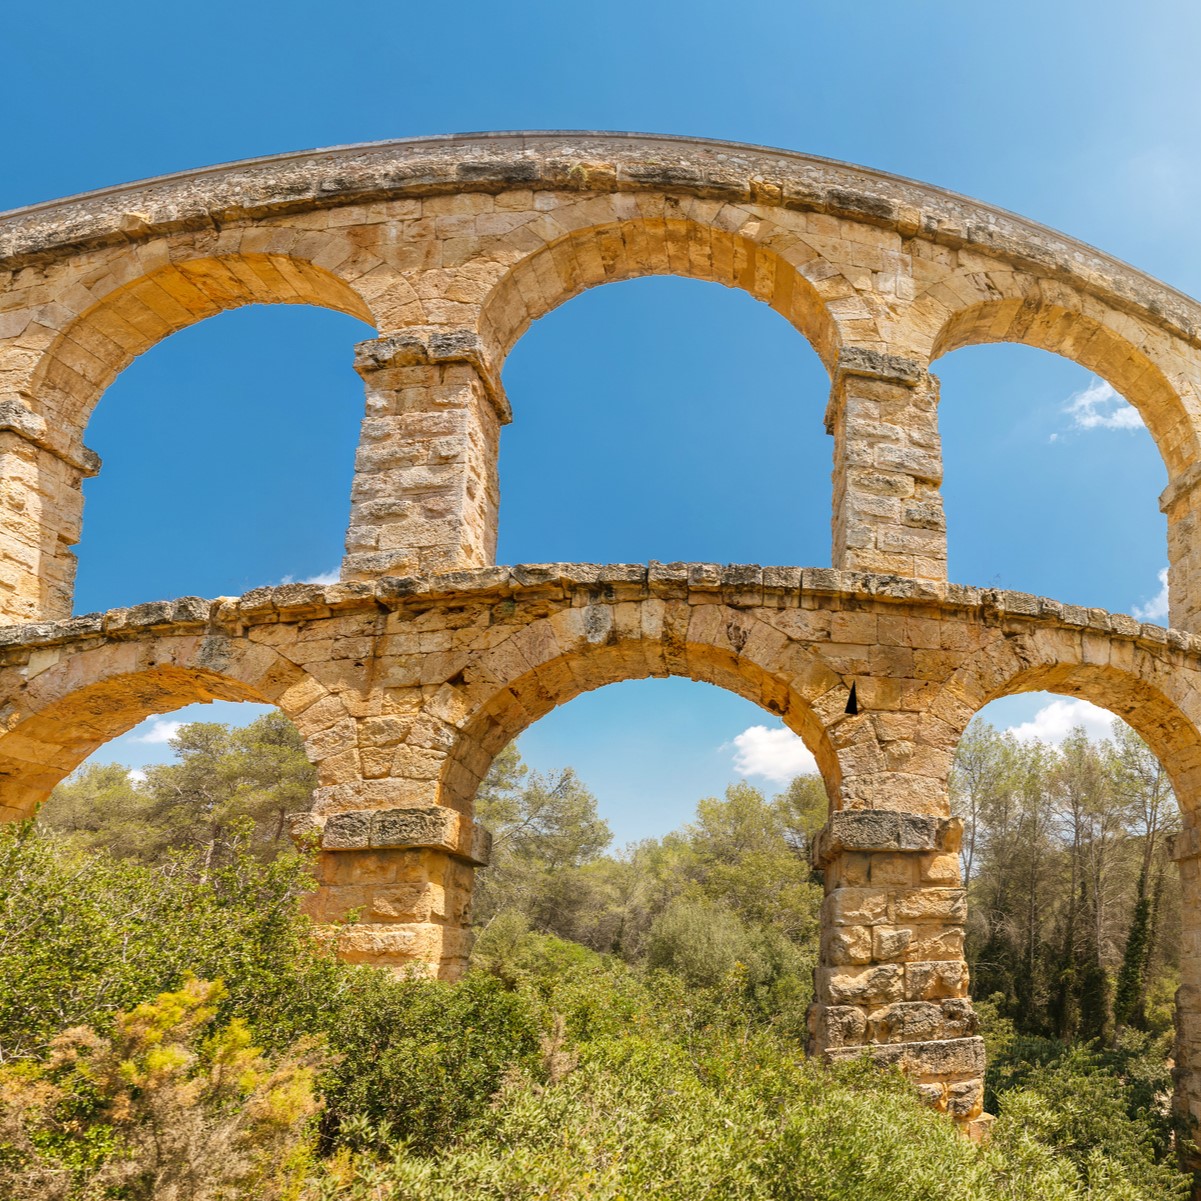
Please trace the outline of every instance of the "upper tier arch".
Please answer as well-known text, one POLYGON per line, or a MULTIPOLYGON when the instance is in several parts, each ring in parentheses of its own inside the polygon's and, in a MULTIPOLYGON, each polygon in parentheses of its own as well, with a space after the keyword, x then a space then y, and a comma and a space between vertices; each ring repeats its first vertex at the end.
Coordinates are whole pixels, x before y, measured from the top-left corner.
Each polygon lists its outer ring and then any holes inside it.
POLYGON ((1201 305, 1171 288, 1071 238, 973 200, 881 172, 785 151, 698 139, 615 133, 524 133, 458 135, 299 152, 163 177, 0 213, 0 594, 0 618, 14 622, 69 613, 82 478, 97 467, 82 445, 87 416, 106 385, 133 357, 173 330, 237 304, 283 301, 322 305, 355 315, 381 332, 360 357, 371 405, 358 462, 345 571, 352 578, 487 565, 495 548, 497 438, 508 411, 498 380, 504 356, 528 324, 586 287, 639 275, 674 273, 739 287, 776 308, 811 342, 834 379, 827 426, 835 436, 834 566, 936 580, 945 578, 945 537, 938 491, 942 470, 931 362, 970 341, 1020 340, 1070 357, 1106 378, 1140 410, 1168 468, 1169 553, 1174 624, 1192 629, 1201 617, 1201 391, 1201 305))
POLYGON ((44 417, 65 429, 82 431, 102 394, 134 359, 170 335, 217 314, 251 304, 299 304, 334 309, 372 324, 373 316, 362 296, 337 274, 288 253, 242 253, 187 257, 146 268, 142 262, 120 264, 90 286, 95 301, 48 341, 30 380, 30 394, 38 400, 44 417))

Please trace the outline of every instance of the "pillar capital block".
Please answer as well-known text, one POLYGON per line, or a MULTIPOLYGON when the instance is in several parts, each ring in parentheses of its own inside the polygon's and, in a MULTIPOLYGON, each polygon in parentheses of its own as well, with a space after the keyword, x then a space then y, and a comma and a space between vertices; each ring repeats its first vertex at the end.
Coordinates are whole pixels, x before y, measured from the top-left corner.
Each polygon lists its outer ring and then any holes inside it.
POLYGON ((914 854, 957 851, 962 840, 962 821, 957 818, 941 818, 931 815, 883 810, 846 810, 832 814, 827 824, 814 840, 812 858, 815 868, 824 868, 840 853, 891 853, 906 852, 914 854))
POLYGON ((84 478, 95 476, 101 468, 101 458, 94 451, 80 445, 71 446, 62 434, 50 428, 44 418, 32 410, 19 399, 11 397, 0 397, 0 435, 11 435, 51 455, 84 478))
POLYGON ((433 367, 458 363, 473 367, 488 399, 495 409, 501 424, 512 422, 512 412, 497 371, 480 335, 475 330, 432 326, 413 326, 356 344, 354 368, 369 383, 381 371, 411 367, 433 367))
POLYGON ((849 377, 859 377, 878 380, 907 387, 915 387, 927 377, 928 373, 923 365, 909 358, 864 347, 848 346, 840 350, 833 374, 835 387, 849 377))
POLYGON ((293 836, 314 838, 322 852, 350 852, 376 850, 442 850, 474 866, 486 866, 490 859, 491 833, 468 818, 442 806, 400 807, 337 813, 322 817, 303 814, 293 824, 293 836))

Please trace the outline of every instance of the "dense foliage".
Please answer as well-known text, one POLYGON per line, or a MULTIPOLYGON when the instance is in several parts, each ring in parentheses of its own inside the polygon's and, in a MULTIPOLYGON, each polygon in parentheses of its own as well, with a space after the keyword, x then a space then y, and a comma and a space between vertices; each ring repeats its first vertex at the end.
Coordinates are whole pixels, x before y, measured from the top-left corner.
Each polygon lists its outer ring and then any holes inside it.
POLYGON ((42 814, 42 821, 67 835, 76 846, 106 850, 117 856, 156 861, 172 848, 199 847, 211 852, 228 834, 235 823, 250 821, 251 840, 258 854, 268 856, 290 849, 287 815, 307 810, 316 779, 295 726, 276 710, 241 728, 217 723, 193 723, 180 726, 169 740, 176 762, 148 766, 144 772, 132 773, 120 764, 87 764, 58 787, 42 814))
POLYGON ((1123 1026, 1165 1035, 1171 1026, 1170 998, 1178 982, 1179 880, 1168 859, 1168 839, 1179 821, 1173 793, 1160 764, 1129 727, 1115 721, 1111 740, 1093 742, 1077 729, 1058 748, 1004 734, 976 722, 961 741, 952 780, 954 803, 965 820, 964 873, 969 892, 968 956, 976 997, 994 999, 1022 1033, 1060 1039, 1099 1039, 1109 1043, 1123 1026))
MULTIPOLYGON (((547 779, 527 772, 512 749, 500 759, 478 798, 481 817, 497 831, 497 861, 481 880, 476 968, 454 986, 342 965, 324 953, 295 905, 308 880, 306 862, 270 836, 305 766, 276 734, 280 793, 252 780, 244 741, 263 735, 184 726, 177 736, 178 762, 132 782, 105 818, 106 793, 77 776, 33 825, 0 829, 0 1196, 24 1198, 291 1198, 295 1201, 474 1201, 478 1198, 744 1198, 753 1201, 1186 1198, 1190 1182, 1174 1168, 1161 981, 1169 971, 1169 878, 1160 870, 1171 795, 1163 792, 1151 835, 1131 802, 1121 825, 1094 812, 1105 789, 1096 783, 1071 841, 1057 818, 1035 873, 1022 874, 1021 841, 1002 820, 1007 804, 1033 806, 1035 788, 1077 787, 1053 752, 1040 752, 1062 774, 1030 783, 1033 752, 999 737, 1004 755, 986 745, 970 784, 956 780, 969 825, 966 865, 985 924, 973 931, 974 946, 1030 946, 1023 880, 1035 881, 1040 912, 1034 943, 1052 964, 1074 903, 1076 929, 1097 930, 1106 1014, 1091 1044, 1055 1037, 1054 976, 1028 994, 974 951, 993 998, 979 1002, 989 1048, 989 1106, 999 1117, 989 1146, 968 1144, 945 1119, 923 1108, 903 1078, 858 1064, 831 1070, 800 1053, 821 890, 807 869, 808 841, 825 819, 825 798, 815 780, 800 779, 776 799, 741 784, 699 804, 696 821, 679 832, 613 854, 593 798, 571 771, 547 779), (162 779, 206 809, 166 804, 162 779), (1107 899, 1100 928, 1091 898, 1098 879, 1107 899), (1074 859, 1090 888, 1061 884, 1074 859), (1027 771, 999 777, 989 756, 1027 771), (1083 848, 1103 839, 1101 870, 1083 848), (991 881, 1002 862, 1012 867, 1006 887, 991 881), (1026 1019, 1017 997, 1043 998, 1026 1019)), ((1070 978, 1077 1032, 1088 1032, 1076 976, 1070 978)), ((1094 751, 1117 781, 1120 744, 1094 751)))

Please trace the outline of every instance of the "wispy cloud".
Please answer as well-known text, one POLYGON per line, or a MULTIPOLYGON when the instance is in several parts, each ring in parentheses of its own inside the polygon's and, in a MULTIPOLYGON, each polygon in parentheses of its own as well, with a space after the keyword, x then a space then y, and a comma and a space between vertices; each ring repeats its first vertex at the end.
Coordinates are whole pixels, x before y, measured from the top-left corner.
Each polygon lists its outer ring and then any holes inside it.
POLYGON ((1113 714, 1082 699, 1066 698, 1057 698, 1038 710, 1032 719, 1010 728, 1009 732, 1020 741, 1027 742, 1037 740, 1058 745, 1078 726, 1083 727, 1089 739, 1097 740, 1109 737, 1112 730, 1113 714))
POLYGON ((1133 615, 1141 621, 1152 622, 1160 622, 1168 620, 1169 611, 1168 569, 1164 567, 1158 574, 1160 589, 1149 601, 1142 605, 1136 605, 1133 609, 1133 615))
POLYGON ((739 734, 726 746, 734 749, 734 766, 736 771, 745 776, 757 776, 779 784, 787 783, 795 776, 816 771, 815 760, 800 738, 785 727, 773 728, 755 724, 739 734))
POLYGON ((283 577, 276 586, 291 584, 295 583, 312 584, 323 586, 331 585, 340 582, 340 570, 336 567, 331 570, 314 575, 301 578, 290 575, 283 577))
POLYGON ((147 775, 145 771, 134 767, 127 772, 127 776, 131 783, 138 785, 144 783, 147 779, 147 775))
POLYGON ((174 738, 184 723, 180 721, 161 718, 155 718, 143 732, 130 737, 131 742, 142 744, 167 744, 174 738))
POLYGON ((1073 394, 1064 407, 1064 411, 1070 415, 1075 427, 1081 429, 1106 429, 1131 430, 1142 428, 1144 423, 1137 410, 1130 405, 1105 381, 1095 378, 1086 388, 1073 394))

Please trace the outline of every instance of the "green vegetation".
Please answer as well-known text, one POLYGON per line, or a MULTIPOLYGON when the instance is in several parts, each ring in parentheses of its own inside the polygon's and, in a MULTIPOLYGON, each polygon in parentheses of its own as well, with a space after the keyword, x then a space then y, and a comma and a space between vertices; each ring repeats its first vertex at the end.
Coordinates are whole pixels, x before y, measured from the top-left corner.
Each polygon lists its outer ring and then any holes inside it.
POLYGON ((974 724, 961 741, 952 780, 952 800, 965 823, 964 872, 969 891, 968 955, 976 997, 987 997, 1026 1034, 1067 1042, 1095 1039, 1109 1045, 1126 1026, 1168 1039, 1172 1013, 1155 999, 1175 990, 1180 922, 1179 880, 1168 859, 1168 838, 1179 825, 1175 801, 1162 768, 1143 742, 1126 725, 1115 721, 1112 739, 1094 744, 1078 729, 1057 749, 1035 741, 1023 743, 984 724, 974 724))
MULTIPOLYGON (((968 1144, 946 1119, 922 1107, 904 1078, 860 1064, 828 1069, 800 1053, 820 893, 806 866, 807 845, 826 812, 820 785, 804 778, 774 799, 742 784, 701 803, 690 827, 612 855, 593 798, 570 771, 548 779, 526 772, 512 749, 501 758, 479 796, 480 815, 498 831, 496 863, 481 880, 475 969, 454 986, 339 964, 324 953, 294 903, 307 884, 307 863, 272 836, 277 812, 301 808, 286 793, 306 766, 279 749, 279 788, 247 766, 249 742, 288 747, 267 725, 241 732, 185 726, 178 735, 179 762, 133 783, 95 769, 69 782, 34 825, 0 829, 0 1195, 6 1198, 348 1201, 682 1198, 858 1201, 1187 1198, 1190 1182, 1173 1167, 1161 991, 1169 972, 1169 886, 1160 870, 1169 793, 1149 853, 1143 825, 1120 835, 1099 818, 1069 843, 1055 825, 1035 875, 1042 912, 1033 945, 1061 947, 1073 895, 1075 930, 1089 923, 1091 891, 1055 884, 1092 835, 1111 839, 1100 881, 1127 909, 1098 940, 1106 1013, 1091 1043, 1056 1037, 1055 976, 1046 973, 1030 995, 1048 998, 1026 1021, 1004 972, 988 978, 992 999, 979 1002, 990 1052, 989 1106, 999 1117, 989 1146, 968 1144), (1107 1008, 1124 996, 1121 1020, 1107 1008)), ((1004 846, 1003 795, 987 759, 958 800, 975 808, 973 884, 989 914, 1023 912, 1020 886, 983 893, 1004 846)), ((997 926, 1029 948, 1029 926, 989 920, 997 926)), ((1089 1013, 1074 975, 1066 989, 1079 1016, 1089 1013)), ((1006 770, 1028 750, 1000 739, 1006 770)))

